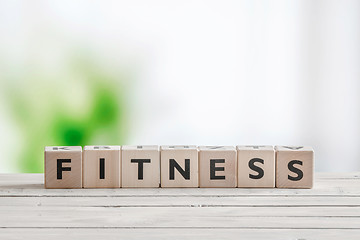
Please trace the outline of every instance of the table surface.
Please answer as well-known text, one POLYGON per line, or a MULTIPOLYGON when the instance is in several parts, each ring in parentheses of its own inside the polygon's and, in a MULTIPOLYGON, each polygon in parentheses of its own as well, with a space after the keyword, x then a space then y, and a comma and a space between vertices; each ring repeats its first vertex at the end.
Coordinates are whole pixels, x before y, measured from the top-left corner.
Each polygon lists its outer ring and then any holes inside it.
POLYGON ((44 189, 43 174, 0 174, 0 239, 97 239, 101 238, 112 239, 247 239, 360 239, 360 173, 316 173, 314 189, 287 189, 203 188, 183 189, 179 188, 167 189, 160 188, 152 189, 44 189))

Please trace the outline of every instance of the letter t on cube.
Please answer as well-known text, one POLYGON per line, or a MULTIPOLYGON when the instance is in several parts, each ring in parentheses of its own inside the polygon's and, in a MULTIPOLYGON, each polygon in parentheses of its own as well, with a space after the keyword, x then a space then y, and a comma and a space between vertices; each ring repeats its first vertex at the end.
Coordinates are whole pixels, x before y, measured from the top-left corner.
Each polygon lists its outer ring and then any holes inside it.
POLYGON ((122 187, 140 187, 159 187, 160 183, 160 154, 158 146, 122 146, 122 187))

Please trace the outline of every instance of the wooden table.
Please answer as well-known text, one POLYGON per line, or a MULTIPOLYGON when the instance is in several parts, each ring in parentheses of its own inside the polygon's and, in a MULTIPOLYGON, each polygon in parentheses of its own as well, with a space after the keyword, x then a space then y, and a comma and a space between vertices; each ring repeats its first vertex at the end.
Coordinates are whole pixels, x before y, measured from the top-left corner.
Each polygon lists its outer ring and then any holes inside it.
POLYGON ((43 189, 43 174, 0 174, 0 239, 107 239, 246 239, 250 238, 271 239, 360 239, 360 173, 333 174, 319 172, 316 176, 314 189, 223 189, 114 189, 43 189))

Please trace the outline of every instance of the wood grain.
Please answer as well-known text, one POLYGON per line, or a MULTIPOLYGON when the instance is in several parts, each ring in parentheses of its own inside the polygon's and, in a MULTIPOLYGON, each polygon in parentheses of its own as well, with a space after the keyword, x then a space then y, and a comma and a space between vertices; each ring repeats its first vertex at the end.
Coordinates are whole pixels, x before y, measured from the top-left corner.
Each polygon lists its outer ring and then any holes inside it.
POLYGON ((236 148, 232 146, 199 146, 199 184, 200 188, 212 187, 216 188, 227 187, 231 187, 235 188, 237 185, 237 155, 236 148), (222 161, 217 163, 211 161, 222 161))
POLYGON ((297 239, 300 240, 319 240, 317 239, 336 240, 345 238, 348 239, 357 239, 360 234, 360 230, 356 229, 279 229, 241 228, 178 228, 174 227, 172 228, 50 228, 12 228, 0 229, 0 235, 5 239, 23 239, 26 235, 26 239, 49 240, 49 236, 54 240, 58 240, 69 239, 69 235, 73 239, 81 240, 98 239, 116 240, 123 239, 176 239, 176 237, 180 237, 185 240, 192 239, 216 240, 221 239, 257 239, 276 240, 280 239, 291 240, 297 239))
POLYGON ((276 188, 313 188, 314 163, 314 152, 312 148, 308 146, 275 146, 276 154, 276 188))
POLYGON ((121 178, 120 174, 121 168, 121 146, 85 146, 83 153, 83 188, 120 188, 121 184, 121 178), (103 162, 103 174, 102 179, 100 176, 100 158, 103 162))
POLYGON ((259 187, 266 188, 264 187, 275 188, 275 152, 273 146, 237 146, 238 168, 238 187, 259 187), (257 162, 252 165, 254 166, 251 166, 251 161, 257 162), (262 175, 261 173, 259 170, 262 170, 262 175), (253 167, 253 169, 250 168, 253 167))
POLYGON ((122 146, 122 188, 142 188, 146 187, 151 188, 155 188, 160 187, 160 154, 159 147, 150 145, 140 146, 128 146, 124 145, 126 146, 122 146))
POLYGON ((197 188, 199 185, 198 155, 198 150, 196 146, 192 145, 193 146, 160 146, 160 152, 161 156, 160 158, 161 180, 161 188, 197 188), (171 161, 176 162, 183 171, 185 172, 189 171, 189 175, 187 179, 180 174, 179 170, 174 167, 171 167, 171 161), (172 180, 169 173, 172 168, 174 173, 174 177, 172 180), (186 170, 186 160, 189 164, 186 170))
POLYGON ((65 189, 68 188, 82 188, 82 147, 78 146, 54 146, 52 147, 45 147, 44 155, 45 163, 45 173, 44 178, 45 184, 45 188, 65 189), (60 177, 58 171, 60 168, 60 177))
POLYGON ((96 239, 100 238, 113 239, 172 239, 176 238, 187 239, 237 239, 241 238, 264 239, 358 239, 360 232, 360 173, 343 173, 339 174, 319 173, 315 175, 314 188, 310 189, 242 188, 168 188, 108 189, 45 189, 43 183, 43 174, 0 174, 0 239, 68 239, 69 237, 79 239, 96 239))

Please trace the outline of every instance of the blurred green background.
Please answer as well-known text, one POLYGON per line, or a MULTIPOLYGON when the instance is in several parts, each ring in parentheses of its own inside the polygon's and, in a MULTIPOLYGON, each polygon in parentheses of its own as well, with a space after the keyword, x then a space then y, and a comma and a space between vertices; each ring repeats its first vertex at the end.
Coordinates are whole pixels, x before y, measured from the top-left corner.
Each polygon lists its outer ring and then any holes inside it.
POLYGON ((21 172, 43 172, 43 152, 44 146, 82 146, 95 144, 118 145, 123 144, 127 136, 126 119, 125 91, 121 85, 125 77, 118 73, 114 76, 86 57, 66 59, 67 65, 62 69, 62 73, 56 76, 43 76, 41 72, 25 67, 29 71, 23 71, 20 75, 15 73, 7 76, 1 85, 1 94, 9 110, 10 116, 21 133, 21 141, 16 147, 20 151, 16 151, 17 156, 13 158, 17 162, 12 162, 13 167, 21 172), (63 77, 70 79, 61 79, 63 77))

